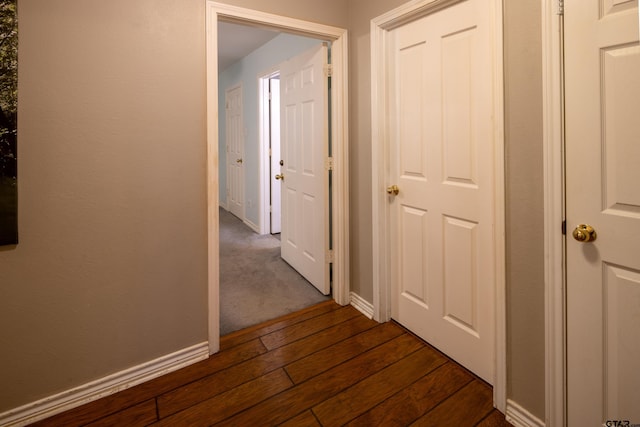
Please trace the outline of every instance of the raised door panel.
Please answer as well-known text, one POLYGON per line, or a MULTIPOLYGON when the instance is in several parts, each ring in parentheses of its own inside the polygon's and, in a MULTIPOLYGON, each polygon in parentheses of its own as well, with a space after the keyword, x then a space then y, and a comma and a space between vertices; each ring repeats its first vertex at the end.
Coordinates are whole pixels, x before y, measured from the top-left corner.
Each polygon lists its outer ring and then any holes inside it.
POLYGON ((493 239, 494 185, 493 71, 492 66, 491 18, 483 2, 470 0, 458 3, 395 29, 390 37, 392 43, 391 125, 390 166, 393 183, 397 182, 400 190, 398 196, 391 196, 390 223, 394 231, 391 270, 398 287, 392 294, 392 317, 489 382, 493 381, 494 327, 493 318, 495 275, 495 243, 493 239))

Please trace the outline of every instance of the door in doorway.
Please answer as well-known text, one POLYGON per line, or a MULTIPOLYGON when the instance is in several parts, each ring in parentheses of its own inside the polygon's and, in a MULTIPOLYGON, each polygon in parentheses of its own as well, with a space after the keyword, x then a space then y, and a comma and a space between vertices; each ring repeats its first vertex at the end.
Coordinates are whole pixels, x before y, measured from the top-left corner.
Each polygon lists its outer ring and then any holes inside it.
POLYGON ((227 202, 228 210, 237 217, 244 220, 244 139, 244 134, 242 110, 242 86, 236 86, 226 91, 225 99, 226 113, 226 142, 227 174, 227 202))
POLYGON ((492 11, 483 0, 460 2, 398 27, 390 32, 389 54, 390 68, 390 185, 389 189, 391 249, 392 317, 424 339, 490 383, 494 381, 496 248, 494 236, 495 218, 495 133, 493 113, 496 100, 493 85, 495 70, 492 11))
POLYGON ((282 160, 280 146, 280 76, 273 76, 268 79, 269 91, 269 143, 270 165, 271 170, 270 177, 270 234, 276 234, 281 233, 281 187, 280 180, 276 179, 277 175, 282 175, 282 167, 280 163, 282 160))
POLYGON ((606 421, 621 420, 640 424, 640 48, 638 32, 638 0, 566 0, 564 12, 566 147, 566 199, 567 349, 567 413, 569 426, 605 425, 606 421))
POLYGON ((281 199, 282 208, 281 249, 282 258, 300 273, 321 292, 327 296, 330 292, 328 253, 329 243, 329 219, 328 215, 329 179, 326 163, 328 156, 328 78, 325 74, 328 61, 328 49, 324 44, 312 49, 280 65, 281 115, 281 172, 279 176, 282 188, 281 199))

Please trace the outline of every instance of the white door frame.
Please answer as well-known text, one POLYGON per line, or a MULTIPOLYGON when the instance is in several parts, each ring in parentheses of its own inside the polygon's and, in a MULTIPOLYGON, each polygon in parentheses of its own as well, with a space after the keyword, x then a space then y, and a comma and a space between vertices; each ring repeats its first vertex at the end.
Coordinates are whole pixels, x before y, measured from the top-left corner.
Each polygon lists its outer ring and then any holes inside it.
POLYGON ((562 230, 562 224, 565 217, 564 167, 563 78, 562 60, 563 50, 563 36, 562 17, 558 0, 542 0, 543 117, 544 212, 545 308, 545 374, 546 413, 545 417, 549 426, 566 426, 566 331, 565 240, 562 230))
MULTIPOLYGON (((387 155, 389 148, 388 122, 389 118, 388 109, 389 102, 388 95, 387 48, 389 32, 402 25, 450 6, 463 0, 422 0, 407 3, 371 21, 372 117, 372 162, 373 266, 374 318, 381 322, 389 320, 391 303, 390 249, 389 223, 390 213, 385 188, 390 184, 389 177, 390 168, 387 155)), ((506 319, 505 280, 505 252, 504 157, 503 114, 502 0, 490 0, 488 7, 492 8, 495 48, 494 69, 498 71, 494 77, 494 99, 498 101, 494 107, 495 127, 495 217, 496 299, 496 344, 495 356, 496 360, 494 386, 494 404, 503 414, 506 410, 506 319)))
POLYGON ((219 200, 218 177, 218 41, 217 32, 218 20, 253 25, 265 26, 285 32, 332 41, 332 91, 331 108, 333 168, 332 233, 333 248, 332 291, 334 300, 341 305, 349 304, 349 240, 348 119, 348 39, 346 30, 339 28, 238 7, 206 0, 206 57, 207 101, 207 150, 206 169, 207 173, 208 271, 208 335, 210 354, 217 352, 220 347, 219 328, 220 324, 219 305, 219 231, 218 206, 219 200))
POLYGON ((272 185, 271 162, 271 156, 269 151, 271 139, 271 123, 270 112, 266 105, 269 100, 269 80, 280 74, 279 68, 274 68, 258 75, 259 119, 260 161, 262 166, 261 183, 261 208, 260 210, 261 214, 259 228, 261 234, 267 234, 271 233, 271 189, 272 185))

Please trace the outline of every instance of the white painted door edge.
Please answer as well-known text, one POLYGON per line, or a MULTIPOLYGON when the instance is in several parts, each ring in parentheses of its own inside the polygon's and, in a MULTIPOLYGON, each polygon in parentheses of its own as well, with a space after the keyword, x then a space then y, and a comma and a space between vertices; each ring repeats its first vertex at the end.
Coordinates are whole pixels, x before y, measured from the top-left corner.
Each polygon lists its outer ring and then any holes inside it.
POLYGON ((561 15, 559 13, 557 0, 543 0, 542 5, 543 119, 544 208, 545 312, 545 376, 546 412, 545 417, 549 426, 566 426, 565 335, 565 287, 564 278, 565 272, 564 249, 565 239, 562 233, 562 222, 564 218, 564 172, 563 168, 564 156, 563 126, 562 67, 561 59, 562 47, 561 15))

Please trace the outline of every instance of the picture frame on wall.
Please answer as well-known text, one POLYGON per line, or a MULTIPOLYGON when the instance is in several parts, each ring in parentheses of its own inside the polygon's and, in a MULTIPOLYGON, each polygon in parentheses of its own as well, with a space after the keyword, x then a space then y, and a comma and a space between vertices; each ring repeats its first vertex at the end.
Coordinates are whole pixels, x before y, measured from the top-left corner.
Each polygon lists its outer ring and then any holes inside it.
POLYGON ((17 166, 17 108, 18 56, 18 41, 17 0, 0 0, 0 245, 14 245, 18 243, 18 226, 17 211, 18 207, 17 166))

